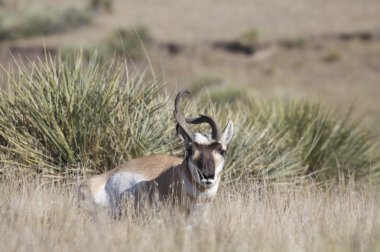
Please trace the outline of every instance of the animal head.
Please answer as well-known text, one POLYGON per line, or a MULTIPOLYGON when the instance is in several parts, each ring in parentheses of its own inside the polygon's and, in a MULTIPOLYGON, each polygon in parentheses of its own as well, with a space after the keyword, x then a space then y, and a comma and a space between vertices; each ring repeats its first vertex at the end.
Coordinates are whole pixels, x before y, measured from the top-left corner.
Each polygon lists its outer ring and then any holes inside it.
POLYGON ((183 140, 185 144, 186 150, 185 158, 187 162, 187 166, 195 182, 205 187, 210 187, 218 183, 220 178, 220 174, 224 166, 227 147, 232 138, 234 129, 232 121, 228 122, 223 131, 221 131, 218 125, 212 117, 207 115, 201 115, 195 118, 185 118, 180 110, 179 105, 181 99, 186 96, 190 95, 189 91, 185 90, 178 93, 175 102, 174 116, 177 123, 176 130, 183 140), (188 124, 200 124, 205 123, 209 124, 212 130, 211 135, 204 135, 200 133, 194 133, 188 128, 188 124))

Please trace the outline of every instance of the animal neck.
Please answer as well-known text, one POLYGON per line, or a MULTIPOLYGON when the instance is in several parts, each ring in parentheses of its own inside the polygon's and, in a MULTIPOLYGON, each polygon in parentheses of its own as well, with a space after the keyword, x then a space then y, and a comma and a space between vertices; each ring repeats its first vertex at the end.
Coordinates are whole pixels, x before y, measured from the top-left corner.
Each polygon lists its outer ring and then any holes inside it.
POLYGON ((211 187, 206 187, 198 183, 193 177, 189 168, 186 158, 182 163, 168 170, 164 173, 159 176, 155 181, 157 184, 161 195, 168 196, 173 195, 173 202, 176 202, 186 209, 189 210, 193 209, 198 206, 203 204, 208 203, 213 199, 216 194, 218 187, 219 180, 211 187))

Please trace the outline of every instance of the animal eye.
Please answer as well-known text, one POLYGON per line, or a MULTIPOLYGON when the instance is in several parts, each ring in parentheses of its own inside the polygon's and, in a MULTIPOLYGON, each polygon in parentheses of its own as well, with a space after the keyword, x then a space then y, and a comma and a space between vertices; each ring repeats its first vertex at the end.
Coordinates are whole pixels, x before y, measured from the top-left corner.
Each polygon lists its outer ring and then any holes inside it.
POLYGON ((226 154, 226 150, 222 149, 220 149, 218 150, 219 154, 221 154, 223 156, 227 155, 226 154))
POLYGON ((190 147, 186 149, 186 153, 188 156, 192 155, 192 148, 190 147))

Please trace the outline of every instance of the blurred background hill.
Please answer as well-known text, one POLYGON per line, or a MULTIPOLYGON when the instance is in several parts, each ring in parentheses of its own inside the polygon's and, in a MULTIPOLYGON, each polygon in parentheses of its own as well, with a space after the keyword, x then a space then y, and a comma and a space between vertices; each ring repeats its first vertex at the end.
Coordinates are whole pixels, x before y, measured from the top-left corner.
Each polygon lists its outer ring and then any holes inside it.
POLYGON ((172 87, 189 87, 195 90, 201 86, 217 87, 223 86, 256 90, 263 95, 307 96, 319 99, 345 113, 353 107, 356 116, 372 123, 380 122, 380 108, 378 100, 380 93, 380 0, 323 0, 319 1, 305 0, 286 1, 282 0, 238 0, 234 1, 218 0, 193 1, 145 0, 90 0, 86 1, 58 0, 0 0, 0 63, 5 67, 15 58, 35 60, 47 51, 57 54, 58 50, 64 53, 82 49, 89 52, 96 50, 104 60, 118 54, 124 54, 140 66, 147 64, 147 56, 152 63, 154 71, 172 87))

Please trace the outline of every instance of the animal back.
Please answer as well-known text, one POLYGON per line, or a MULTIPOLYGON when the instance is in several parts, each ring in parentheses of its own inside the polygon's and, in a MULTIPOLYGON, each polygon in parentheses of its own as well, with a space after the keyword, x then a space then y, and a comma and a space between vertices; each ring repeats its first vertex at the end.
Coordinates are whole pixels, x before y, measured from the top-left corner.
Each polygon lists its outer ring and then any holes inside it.
POLYGON ((133 174, 137 174, 145 178, 143 180, 152 180, 156 178, 163 173, 169 169, 179 165, 182 163, 182 159, 177 157, 162 155, 154 155, 152 156, 142 157, 125 162, 116 167, 114 172, 125 172, 133 174))

